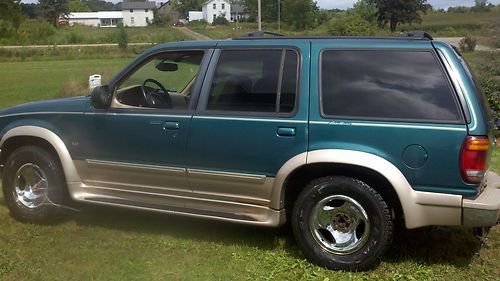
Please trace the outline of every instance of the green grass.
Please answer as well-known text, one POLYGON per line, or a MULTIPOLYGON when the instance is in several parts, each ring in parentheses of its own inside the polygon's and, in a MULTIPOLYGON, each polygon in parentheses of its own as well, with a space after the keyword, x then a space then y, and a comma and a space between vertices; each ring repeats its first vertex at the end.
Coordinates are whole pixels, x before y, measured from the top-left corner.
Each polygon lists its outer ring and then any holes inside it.
POLYGON ((87 93, 88 77, 93 74, 98 73, 103 75, 103 80, 105 81, 111 78, 116 72, 127 64, 132 59, 124 58, 119 59, 79 60, 28 61, 26 62, 6 62, 0 63, 0 108, 4 108, 23 103, 38 100, 74 95, 82 95, 87 93))
MULTIPOLYGON (((19 223, 11 218, 0 194, 0 280, 218 280, 498 280, 500 273, 500 227, 493 229, 486 247, 479 257, 475 255, 478 246, 469 229, 436 227, 408 231, 397 229, 395 242, 377 267, 368 272, 356 273, 326 270, 307 261, 294 242, 290 229, 286 227, 275 229, 237 225, 206 220, 145 213, 109 208, 86 207, 81 213, 72 215, 70 219, 60 224, 46 226, 19 223)), ((71 85, 76 82, 76 90, 87 84, 88 74, 103 73, 107 79, 131 59, 122 59, 32 61, 20 62, 0 62, 0 107, 4 108, 15 104, 72 94, 71 85)), ((496 150, 493 155, 491 168, 500 173, 500 151, 496 150)), ((468 55, 477 66, 489 58, 479 52, 468 55)))
MULTIPOLYGON (((481 37, 481 42, 488 43, 488 37, 494 36, 498 37, 500 33, 500 12, 494 11, 485 12, 462 14, 440 13, 436 12, 422 15, 422 22, 418 24, 399 26, 397 32, 393 34, 387 28, 376 28, 376 35, 397 35, 401 29, 408 30, 424 30, 429 32, 435 37, 459 37, 471 34, 481 37)), ((258 26, 254 23, 242 23, 238 24, 232 23, 228 25, 212 26, 205 26, 197 24, 189 26, 190 29, 203 34, 214 39, 224 39, 230 37, 237 37, 247 33, 255 31, 258 26)), ((263 30, 275 32, 279 32, 286 35, 313 35, 317 36, 326 35, 335 35, 329 34, 325 24, 310 30, 294 31, 287 27, 286 24, 282 24, 282 29, 279 31, 276 23, 263 23, 263 30)))

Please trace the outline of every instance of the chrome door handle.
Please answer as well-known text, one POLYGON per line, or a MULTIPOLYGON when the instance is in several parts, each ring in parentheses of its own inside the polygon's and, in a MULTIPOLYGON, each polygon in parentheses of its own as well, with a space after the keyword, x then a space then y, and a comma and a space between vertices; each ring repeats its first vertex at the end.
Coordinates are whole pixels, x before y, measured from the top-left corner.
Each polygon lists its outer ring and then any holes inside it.
POLYGON ((279 127, 277 131, 277 135, 282 136, 295 136, 296 134, 296 128, 290 127, 279 127))

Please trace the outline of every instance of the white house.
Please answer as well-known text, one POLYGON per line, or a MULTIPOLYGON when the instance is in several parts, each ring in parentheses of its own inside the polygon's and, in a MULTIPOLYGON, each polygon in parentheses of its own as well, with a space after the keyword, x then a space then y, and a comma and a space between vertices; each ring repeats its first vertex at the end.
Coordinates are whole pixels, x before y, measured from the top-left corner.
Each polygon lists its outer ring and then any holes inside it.
POLYGON ((98 12, 75 12, 68 15, 68 23, 71 27, 75 24, 79 24, 83 25, 99 27, 116 27, 117 24, 122 21, 123 16, 121 11, 102 11, 98 12))
POLYGON ((122 11, 110 11, 88 12, 73 12, 68 15, 68 23, 70 26, 77 24, 99 27, 116 27, 118 23, 123 22, 124 26, 128 26, 143 27, 148 25, 154 18, 153 10, 155 7, 155 2, 126 2, 122 4, 122 11))
POLYGON ((189 11, 188 16, 188 21, 203 20, 204 18, 203 12, 197 11, 189 11))
POLYGON ((147 26, 153 20, 154 16, 153 11, 156 6, 155 2, 122 2, 121 6, 123 14, 123 24, 126 26, 147 26))
POLYGON ((229 0, 208 0, 202 5, 202 9, 203 17, 208 23, 213 23, 213 22, 217 17, 221 16, 225 17, 228 21, 231 21, 231 4, 229 0))

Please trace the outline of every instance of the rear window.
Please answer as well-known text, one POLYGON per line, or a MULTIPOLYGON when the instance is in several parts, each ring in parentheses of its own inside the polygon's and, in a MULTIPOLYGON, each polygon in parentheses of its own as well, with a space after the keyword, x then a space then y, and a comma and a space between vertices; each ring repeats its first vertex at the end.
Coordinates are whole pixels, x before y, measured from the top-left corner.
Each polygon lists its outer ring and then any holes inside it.
POLYGON ((463 122, 463 117, 459 110, 455 95, 451 88, 442 68, 433 53, 426 51, 414 51, 362 50, 328 50, 322 53, 321 78, 321 87, 322 113, 328 116, 359 119, 378 120, 391 120, 446 123, 456 123, 463 122))

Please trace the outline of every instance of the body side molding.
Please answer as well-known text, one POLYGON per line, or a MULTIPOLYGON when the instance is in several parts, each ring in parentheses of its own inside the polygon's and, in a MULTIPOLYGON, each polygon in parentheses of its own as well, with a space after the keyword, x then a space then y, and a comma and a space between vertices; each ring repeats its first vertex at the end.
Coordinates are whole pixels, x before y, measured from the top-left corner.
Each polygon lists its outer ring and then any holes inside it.
MULTIPOLYGON (((67 182, 70 183, 74 182, 81 183, 81 180, 71 157, 63 141, 53 132, 43 127, 27 125, 28 126, 23 126, 15 127, 6 132, 3 136, 0 142, 0 148, 9 139, 13 137, 23 136, 30 137, 35 137, 40 138, 50 143, 54 149, 57 153, 61 163, 65 176, 67 182)), ((68 187, 70 186, 68 183, 68 187)))
POLYGON ((430 225, 461 225, 461 218, 462 212, 461 208, 462 200, 462 196, 456 195, 414 191, 405 177, 398 168, 388 161, 376 155, 364 152, 348 150, 334 149, 323 149, 300 154, 292 158, 282 166, 277 175, 273 189, 271 207, 277 209, 282 209, 284 205, 285 190, 284 185, 287 176, 302 165, 318 163, 336 163, 364 167, 372 170, 382 175, 390 182, 400 201, 404 214, 406 227, 410 229, 430 225))

